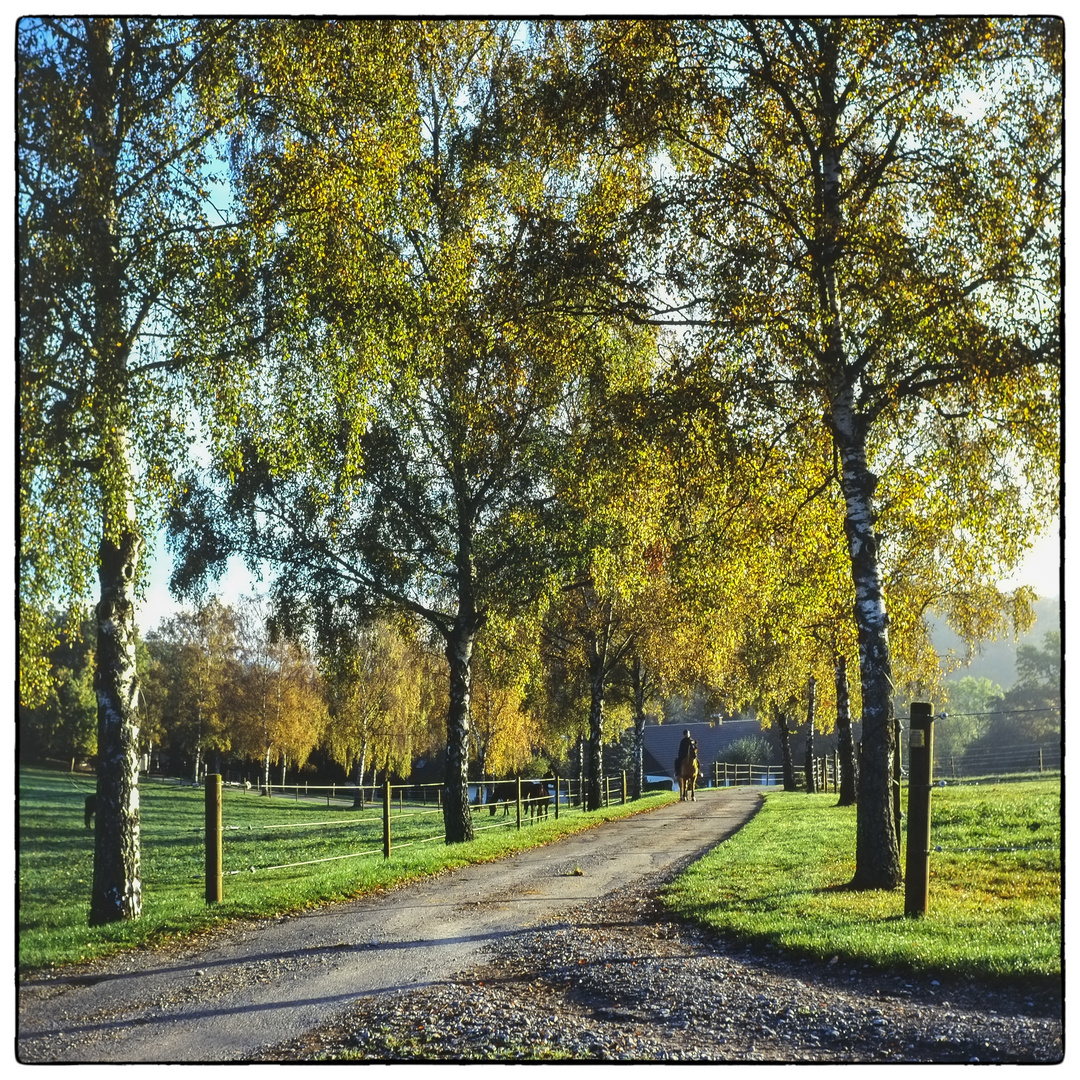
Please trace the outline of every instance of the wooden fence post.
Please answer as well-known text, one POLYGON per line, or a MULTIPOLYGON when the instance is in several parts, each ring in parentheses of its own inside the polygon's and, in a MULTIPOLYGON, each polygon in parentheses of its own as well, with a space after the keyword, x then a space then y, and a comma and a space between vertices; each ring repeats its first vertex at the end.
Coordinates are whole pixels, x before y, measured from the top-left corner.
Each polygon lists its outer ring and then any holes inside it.
POLYGON ((390 808, 391 804, 391 788, 388 776, 384 782, 383 815, 383 838, 384 858, 389 859, 391 854, 390 808))
POLYGON ((223 897, 222 842, 222 779, 220 774, 210 774, 205 777, 205 837, 206 859, 206 890, 205 895, 207 903, 221 902, 223 897))
POLYGON ((909 732, 909 762, 906 870, 905 879, 905 916, 925 915, 928 907, 933 740, 933 707, 932 703, 912 702, 909 732))
POLYGON ((892 787, 894 828, 898 841, 901 835, 902 812, 901 807, 902 747, 902 725, 899 716, 894 721, 894 742, 892 787))

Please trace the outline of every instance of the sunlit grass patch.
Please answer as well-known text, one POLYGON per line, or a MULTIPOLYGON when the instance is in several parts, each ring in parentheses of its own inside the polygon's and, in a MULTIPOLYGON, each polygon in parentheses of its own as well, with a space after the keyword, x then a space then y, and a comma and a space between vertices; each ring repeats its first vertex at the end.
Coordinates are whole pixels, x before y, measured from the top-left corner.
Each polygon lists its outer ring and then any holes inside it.
POLYGON ((854 875, 856 809, 836 807, 836 795, 769 791, 762 811, 736 835, 693 866, 663 893, 671 908, 728 935, 825 961, 835 957, 873 966, 994 976, 1060 975, 1061 967, 1061 847, 1060 782, 1047 781, 936 788, 932 794, 929 906, 926 916, 906 918, 904 889, 855 891, 846 887, 854 875))

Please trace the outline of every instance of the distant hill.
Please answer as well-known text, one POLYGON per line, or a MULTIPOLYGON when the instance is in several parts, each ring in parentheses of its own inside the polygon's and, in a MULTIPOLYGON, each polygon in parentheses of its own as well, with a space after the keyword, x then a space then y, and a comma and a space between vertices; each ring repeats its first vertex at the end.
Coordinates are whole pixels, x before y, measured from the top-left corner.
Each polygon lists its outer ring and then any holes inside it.
MULTIPOLYGON (((1016 681, 1016 648, 1020 644, 1041 646, 1046 631, 1061 629, 1061 613, 1059 597, 1041 599, 1035 603, 1036 622, 1030 631, 1014 641, 1010 635, 978 645, 970 664, 959 668, 947 677, 947 681, 957 680, 966 676, 989 679, 1007 691, 1016 681)), ((962 656, 967 651, 960 640, 941 620, 931 619, 933 641, 940 655, 951 650, 962 656)))

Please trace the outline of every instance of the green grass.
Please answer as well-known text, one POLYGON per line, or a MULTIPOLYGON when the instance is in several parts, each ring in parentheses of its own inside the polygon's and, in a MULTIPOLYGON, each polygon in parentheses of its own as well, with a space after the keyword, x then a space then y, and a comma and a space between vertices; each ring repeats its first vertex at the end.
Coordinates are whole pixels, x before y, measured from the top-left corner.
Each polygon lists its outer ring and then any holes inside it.
MULTIPOLYGON (((664 890, 664 901, 676 912, 739 940, 818 960, 915 972, 952 973, 980 977, 1060 977, 1062 940, 1060 780, 937 787, 933 798, 929 906, 924 917, 904 917, 904 890, 855 892, 844 888, 854 874, 855 810, 835 807, 836 795, 767 791, 764 808, 749 824, 664 890)), ((129 947, 190 935, 233 919, 272 916, 354 897, 449 868, 497 858, 677 798, 667 793, 588 815, 576 810, 518 830, 479 812, 474 842, 450 847, 443 843, 441 811, 409 805, 393 816, 391 859, 381 857, 381 803, 361 811, 288 797, 265 798, 227 787, 223 793, 225 901, 210 906, 204 900, 203 791, 154 781, 141 783, 143 915, 138 921, 93 928, 86 926, 92 871, 92 834, 83 828, 82 800, 92 787, 88 779, 39 770, 22 770, 19 795, 19 969, 84 961, 129 947)))
POLYGON ((19 970, 88 961, 124 949, 194 934, 231 920, 273 916, 352 898, 450 868, 490 860, 674 800, 678 795, 663 793, 588 814, 575 808, 516 830, 516 818, 490 817, 485 808, 475 815, 476 840, 466 845, 445 845, 441 810, 436 807, 393 803, 391 859, 382 858, 382 803, 356 811, 346 804, 279 796, 269 799, 231 787, 223 789, 223 902, 210 905, 205 902, 204 790, 151 780, 140 783, 143 914, 138 920, 91 928, 87 924, 93 865, 93 833, 83 827, 83 800, 94 789, 91 777, 23 768, 19 778, 19 970))
POLYGON ((903 971, 994 978, 1059 977, 1061 972, 1061 785, 1059 779, 934 788, 931 807, 931 845, 928 910, 924 916, 905 917, 905 890, 853 891, 845 887, 854 875, 856 809, 836 807, 836 795, 768 791, 762 811, 745 827, 664 890, 663 900, 673 911, 732 937, 807 958, 903 971))

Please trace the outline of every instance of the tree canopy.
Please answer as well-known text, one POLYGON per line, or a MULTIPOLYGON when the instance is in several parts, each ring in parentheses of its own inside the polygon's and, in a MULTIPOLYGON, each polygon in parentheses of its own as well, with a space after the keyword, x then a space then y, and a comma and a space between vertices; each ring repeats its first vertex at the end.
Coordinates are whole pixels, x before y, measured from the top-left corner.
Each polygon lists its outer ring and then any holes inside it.
POLYGON ((197 269, 215 224, 210 193, 214 140, 239 112, 232 23, 214 20, 31 17, 18 23, 18 153, 20 464, 20 697, 28 705, 42 699, 51 626, 44 613, 57 596, 83 603, 98 586, 95 688, 98 706, 98 804, 91 920, 98 923, 139 916, 141 906, 136 748, 138 737, 134 610, 145 531, 159 518, 169 487, 170 465, 185 447, 177 394, 176 302, 197 269))
POLYGON ((552 748, 536 709, 586 707, 553 670, 590 676, 589 716, 559 717, 560 734, 590 730, 590 780, 600 775, 605 687, 625 678, 640 728, 649 687, 703 684, 727 705, 783 717, 813 677, 819 715, 845 710, 844 670, 864 732, 855 885, 892 888, 900 878, 892 776, 897 694, 937 692, 939 672, 925 618, 940 612, 967 642, 1030 622, 1030 593, 997 586, 1058 506, 1060 441, 1062 23, 1052 18, 817 18, 607 20, 26 19, 19 22, 20 696, 27 705, 47 701, 57 598, 85 599, 98 573, 96 665, 100 806, 93 919, 138 915, 136 600, 144 536, 168 513, 177 590, 193 595, 236 553, 270 575, 273 609, 249 637, 262 659, 241 664, 246 680, 286 675, 299 728, 263 709, 238 736, 263 756, 304 756, 322 716, 306 641, 328 680, 330 746, 346 768, 391 767, 428 743, 435 707, 444 713, 446 841, 470 840, 469 757, 483 753, 486 771, 522 761, 524 742, 552 748), (430 631, 443 654, 420 679, 404 657, 430 631), (540 634, 564 644, 540 677, 540 634))
MULTIPOLYGON (((1052 20, 818 18, 673 21, 649 44, 644 113, 662 133, 673 165, 665 196, 671 227, 666 279, 674 298, 666 317, 694 329, 710 372, 788 423, 823 424, 831 437, 854 595, 863 710, 865 797, 860 797, 858 883, 890 886, 900 880, 899 849, 890 804, 894 685, 884 582, 889 551, 884 509, 911 503, 942 531, 918 545, 936 564, 930 576, 939 583, 950 566, 974 588, 1016 561, 1021 545, 1057 497, 1061 136, 1061 25, 1052 20), (681 92, 681 108, 671 115, 661 110, 663 96, 681 92)), ((636 38, 637 27, 610 27, 609 52, 636 38)), ((938 595, 950 615, 960 606, 938 595)))
MULTIPOLYGON (((476 637, 489 614, 527 604, 543 588, 557 544, 555 465, 566 445, 568 402, 583 372, 621 350, 619 332, 587 313, 595 296, 592 238, 603 220, 593 203, 617 162, 601 160, 590 171, 522 107, 547 59, 514 24, 420 23, 401 36, 398 24, 303 25, 283 31, 288 63, 262 70, 277 108, 266 132, 235 151, 234 182, 254 218, 272 205, 266 252, 238 251, 209 301, 253 371, 246 390, 208 419, 229 443, 218 459, 236 481, 202 534, 189 529, 205 495, 195 484, 179 517, 195 567, 206 551, 238 550, 276 565, 280 618, 295 624, 309 611, 325 642, 333 642, 337 624, 390 606, 424 618, 444 637, 449 668, 447 840, 471 838, 467 791, 470 660, 476 637), (323 96, 326 56, 362 58, 323 96), (232 282, 260 282, 239 297, 232 282), (386 61, 372 65, 372 48, 386 61)), ((610 263, 603 287, 610 294, 618 265, 610 263)))

